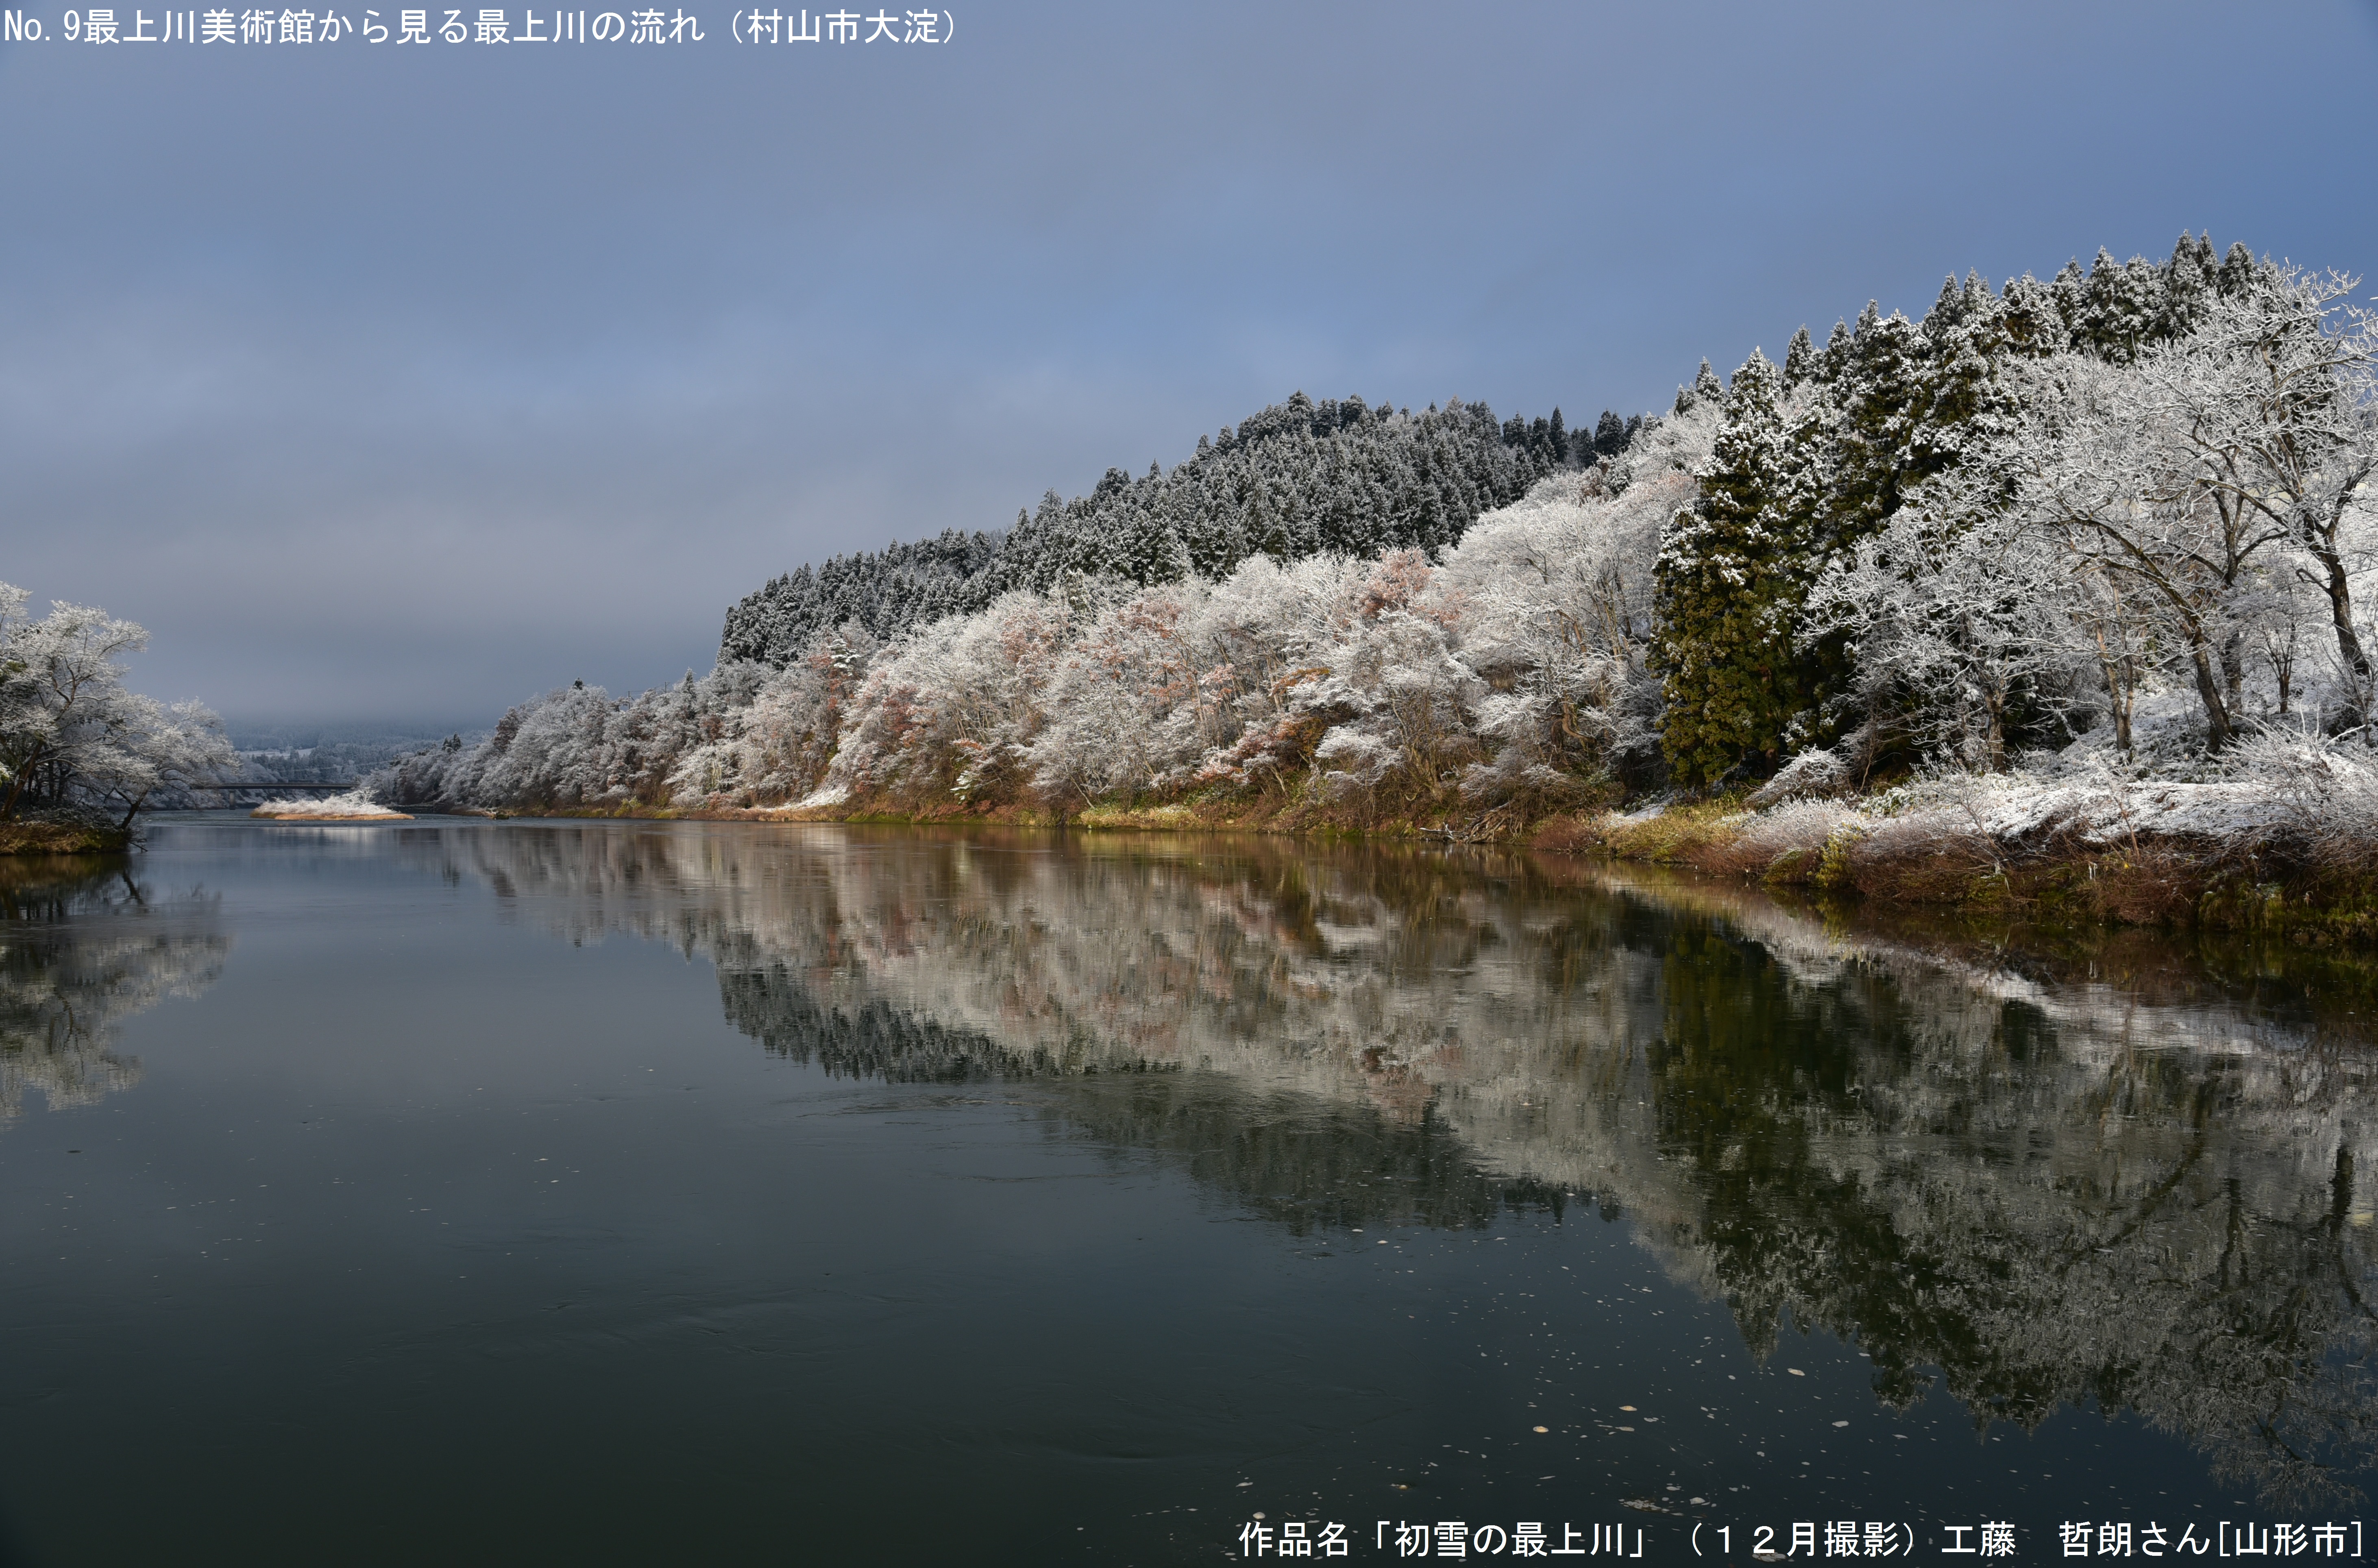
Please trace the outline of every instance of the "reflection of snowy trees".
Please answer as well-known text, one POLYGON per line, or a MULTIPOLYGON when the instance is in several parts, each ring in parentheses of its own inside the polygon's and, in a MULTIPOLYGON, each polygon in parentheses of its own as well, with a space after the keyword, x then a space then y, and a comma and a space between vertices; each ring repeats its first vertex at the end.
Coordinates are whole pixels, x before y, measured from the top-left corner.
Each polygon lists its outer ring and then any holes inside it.
POLYGON ((21 1114, 27 1089, 38 1090, 50 1108, 90 1104, 138 1080, 139 1063, 110 1048, 117 1023, 171 996, 198 994, 218 978, 231 941, 214 923, 212 902, 150 903, 126 875, 112 870, 58 879, 23 880, 29 872, 18 868, 0 880, 0 1119, 21 1114))
POLYGON ((1663 1156, 1687 1179, 1667 1218, 1672 1243, 1733 1305, 1752 1342, 1771 1341, 1782 1315, 1861 1335, 1886 1399, 1910 1400, 1936 1375, 1977 1415, 2036 1423, 2063 1402, 2131 1409, 2207 1447, 2218 1466, 2276 1493, 2322 1490, 2336 1469, 2367 1464, 2377 1394, 2364 1369, 2372 1324, 2361 1295, 2372 1270, 2372 1062, 2364 1046, 2273 1023, 2230 1002, 2158 1006, 2108 987, 2048 987, 1924 966, 1904 954, 1835 951, 1769 916, 1754 940, 1730 922, 1682 927, 1669 941, 1663 1028, 1642 1073, 1663 1156))
POLYGON ((1316 856, 1261 844, 812 834, 789 839, 673 828, 451 834, 444 842, 540 922, 580 938, 627 931, 714 958, 729 1019, 775 1049, 841 1071, 962 1084, 1020 1072, 1074 1074, 1063 1105, 1075 1128, 1130 1147, 1177 1152, 1206 1182, 1298 1224, 1366 1215, 1472 1224, 1501 1203, 1588 1195, 1630 1216, 1677 1277, 1732 1302, 1747 1338, 1763 1348, 1789 1320, 1856 1335, 1874 1357, 1880 1395, 1902 1402, 1936 1381, 1982 1418, 2034 1423, 2067 1402, 2129 1410, 2189 1437, 2271 1495, 2317 1491, 2368 1461, 2377 1404, 2367 1372, 2378 1067, 2348 1011, 2368 1013, 2357 976, 2291 973, 2281 959, 2203 963, 2133 935, 2035 978, 1915 943, 1842 934, 1748 894, 1552 883, 1531 868, 1397 852, 1316 856))

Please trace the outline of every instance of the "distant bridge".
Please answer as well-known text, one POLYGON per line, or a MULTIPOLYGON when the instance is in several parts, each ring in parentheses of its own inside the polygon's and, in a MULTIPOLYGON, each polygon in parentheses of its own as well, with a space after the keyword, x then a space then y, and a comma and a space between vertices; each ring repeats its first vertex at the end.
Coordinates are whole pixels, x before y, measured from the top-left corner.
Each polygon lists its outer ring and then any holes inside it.
POLYGON ((357 788, 359 780, 337 784, 263 782, 218 784, 187 784, 176 787, 192 792, 246 793, 274 791, 289 791, 304 793, 345 793, 357 788))

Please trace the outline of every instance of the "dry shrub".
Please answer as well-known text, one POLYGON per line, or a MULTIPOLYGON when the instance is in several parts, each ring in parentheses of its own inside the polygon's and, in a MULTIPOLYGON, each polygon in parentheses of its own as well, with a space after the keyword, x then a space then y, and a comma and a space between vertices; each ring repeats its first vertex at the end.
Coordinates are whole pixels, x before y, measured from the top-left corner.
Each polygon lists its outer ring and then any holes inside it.
POLYGON ((1863 835, 1836 848, 1840 878, 1859 893, 1875 899, 1920 903, 1964 903, 1984 892, 1986 881, 2003 874, 2002 857, 1994 840, 1965 817, 1942 810, 1921 810, 1875 820, 1863 835))
POLYGON ((1626 814, 1564 814, 1548 819, 1532 838, 1535 848, 1555 853, 1604 854, 1625 860, 1686 866, 1709 873, 1793 881, 1814 880, 1832 839, 1861 820, 1856 809, 1838 802, 1812 801, 1792 803, 1763 813, 1746 813, 1734 800, 1719 800, 1626 814))
POLYGON ((2088 863, 2083 885, 2090 909, 2102 918, 2129 925, 2162 925, 2184 922, 2192 913, 2209 880, 2204 865, 2182 847, 2164 839, 2143 839, 2088 863))
POLYGON ((2276 846, 2294 853, 2278 857, 2308 868, 2330 879, 2350 882, 2365 882, 2378 877, 2378 838, 2366 832, 2343 831, 2313 835, 2308 843, 2276 846))
POLYGON ((1638 814, 1604 816, 1594 824, 1603 850, 1618 858, 1664 864, 1683 864, 1704 869, 1715 869, 1747 820, 1735 801, 1722 800, 1686 806, 1672 806, 1638 814))
POLYGON ((1531 842, 1535 849, 1548 853, 1579 856, 1594 853, 1602 846, 1602 838, 1595 822, 1574 814, 1564 813, 1548 818, 1537 829, 1531 842))
POLYGON ((119 852, 126 848, 128 835, 123 831, 103 825, 21 820, 0 823, 0 855, 33 856, 66 856, 119 852))
POLYGON ((1738 833, 1728 843, 1712 846, 1702 865, 1708 869, 1782 882, 1815 881, 1824 862, 1827 846, 1836 835, 1860 822, 1859 813, 1847 805, 1833 801, 1806 800, 1784 804, 1741 820, 1738 833))

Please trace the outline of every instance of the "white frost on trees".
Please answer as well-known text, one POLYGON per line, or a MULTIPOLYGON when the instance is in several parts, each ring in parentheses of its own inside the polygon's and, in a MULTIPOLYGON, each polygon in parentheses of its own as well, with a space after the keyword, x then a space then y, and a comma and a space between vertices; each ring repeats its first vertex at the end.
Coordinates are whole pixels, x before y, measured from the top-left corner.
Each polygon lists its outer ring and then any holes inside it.
MULTIPOLYGON (((573 686, 512 710, 487 742, 414 757, 378 781, 385 798, 515 807, 765 807, 811 798, 878 797, 914 810, 1025 803, 1069 815, 1099 804, 1240 792, 1415 810, 1533 813, 1663 784, 1662 688, 1648 653, 1697 634, 1658 625, 1651 577, 1671 520, 1707 501, 1725 390, 1708 374, 1663 416, 1554 440, 1466 412, 1417 416, 1308 404, 1216 445, 1189 478, 1247 480, 1211 496, 1179 476, 1111 474, 1096 497, 1027 519, 1032 570, 1001 575, 988 536, 955 536, 879 561, 890 598, 859 593, 847 561, 782 585, 807 608, 764 625, 770 663, 737 662, 629 700, 573 686), (1539 454, 1477 481, 1436 438, 1463 419, 1477 449, 1539 454), (1390 438, 1428 468, 1387 484, 1347 455, 1390 438), (880 611, 881 644, 856 615, 820 633, 847 588, 880 611), (1445 514, 1435 521, 1395 510, 1408 491, 1445 514)), ((2111 261, 1992 292, 1976 277, 1949 283, 1922 326, 1873 309, 1820 348, 1802 333, 1786 358, 1790 472, 1747 476, 1748 500, 1790 509, 1795 558, 1774 604, 1806 711, 1777 728, 1781 796, 1851 788, 1875 762, 1995 774, 2058 767, 2199 773, 2275 752, 2255 736, 2372 737, 2378 689, 2363 614, 2378 462, 2378 327, 2340 276, 2298 271, 2185 239, 2168 267, 2111 261), (1808 750, 1809 735, 1841 736, 1837 753, 1808 750)))
POLYGON ((2092 708, 2109 720, 2118 748, 2132 751, 2132 712, 2142 691, 2168 688, 2194 698, 2205 748, 2219 752, 2259 726, 2294 716, 2307 689, 2336 727, 2370 712, 2372 670, 2353 594, 2371 562, 2369 501, 2378 444, 2372 398, 2378 337, 2370 312, 2343 304, 2350 281, 2275 268, 2250 289, 2206 303, 2198 329, 2120 361, 2066 352, 2009 368, 2013 413, 1961 469, 1920 489, 1883 533, 1831 569, 1811 606, 1816 628, 1851 633, 1863 699, 1872 710, 1895 692, 1897 720, 1928 744, 1976 769, 2009 765, 2008 717, 2021 709, 2034 745, 2069 736, 2074 716, 2092 708), (2325 652, 2309 635, 2321 619, 2329 623, 2325 652))
POLYGON ((147 633, 138 624, 107 616, 104 610, 59 603, 39 620, 28 616, 26 592, 0 582, 0 820, 13 820, 30 808, 86 807, 104 810, 126 827, 144 804, 161 790, 210 780, 234 768, 234 754, 215 715, 195 701, 168 706, 126 688, 122 658, 146 646, 147 633))

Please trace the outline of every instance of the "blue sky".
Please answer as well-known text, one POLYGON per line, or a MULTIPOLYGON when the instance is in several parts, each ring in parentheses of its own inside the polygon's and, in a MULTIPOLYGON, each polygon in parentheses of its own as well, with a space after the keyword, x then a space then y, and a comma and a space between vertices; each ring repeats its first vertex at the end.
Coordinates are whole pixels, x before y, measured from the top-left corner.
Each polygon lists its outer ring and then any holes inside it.
POLYGON ((1012 3, 958 5, 944 45, 736 45, 726 10, 688 6, 708 38, 682 45, 93 45, 59 39, 64 6, 25 5, 54 37, 0 52, 0 580, 138 618, 153 632, 137 682, 161 698, 202 697, 234 720, 486 724, 507 702, 576 677, 626 690, 708 665, 727 604, 802 560, 947 527, 998 527, 1047 489, 1085 491, 1105 468, 1181 461, 1207 432, 1299 389, 1418 406, 1456 395, 1529 415, 1662 407, 1705 354, 1723 368, 1876 299, 1919 313, 1949 270, 2042 274, 2099 247, 2164 256, 2183 226, 2303 263, 2378 274, 2369 86, 2378 61, 2378 4, 1943 6, 1012 3))

